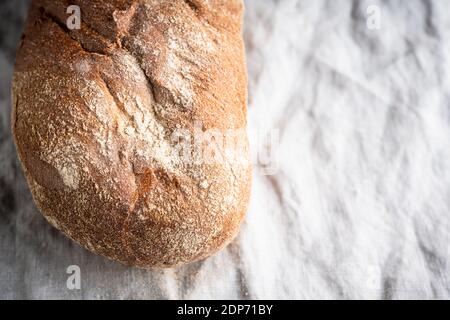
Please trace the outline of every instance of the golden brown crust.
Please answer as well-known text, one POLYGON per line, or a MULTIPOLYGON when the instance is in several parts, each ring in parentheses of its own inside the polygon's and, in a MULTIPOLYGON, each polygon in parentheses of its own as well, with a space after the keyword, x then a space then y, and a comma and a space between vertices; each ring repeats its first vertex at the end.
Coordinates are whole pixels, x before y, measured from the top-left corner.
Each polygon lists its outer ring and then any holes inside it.
POLYGON ((35 201, 49 222, 80 244, 94 252, 124 263, 144 267, 169 267, 205 258, 229 243, 237 232, 246 210, 250 190, 251 170, 246 152, 244 165, 227 161, 208 163, 185 163, 173 155, 174 143, 170 138, 171 133, 182 127, 193 135, 199 123, 202 130, 218 129, 222 131, 246 127, 246 77, 244 51, 241 33, 243 4, 241 0, 116 0, 112 1, 90 0, 69 1, 81 7, 82 25, 80 30, 68 30, 65 23, 68 0, 34 0, 32 5, 21 45, 17 57, 13 85, 13 111, 12 123, 17 149, 35 201))

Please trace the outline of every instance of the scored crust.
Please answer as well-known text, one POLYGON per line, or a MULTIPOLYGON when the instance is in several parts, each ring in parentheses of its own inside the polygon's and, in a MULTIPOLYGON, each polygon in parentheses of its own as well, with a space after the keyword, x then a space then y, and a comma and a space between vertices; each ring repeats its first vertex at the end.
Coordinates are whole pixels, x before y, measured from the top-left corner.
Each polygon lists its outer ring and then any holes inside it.
MULTIPOLYGON (((143 267, 169 267, 205 258, 229 243, 236 234, 247 208, 250 191, 251 169, 248 153, 244 154, 245 161, 239 165, 228 161, 207 164, 181 162, 171 152, 175 146, 169 134, 181 127, 193 133, 199 123, 202 130, 238 130, 246 127, 247 84, 243 41, 241 36, 243 5, 242 0, 77 0, 33 0, 16 60, 13 84, 12 128, 20 159, 35 202, 49 222, 79 244, 94 252, 127 264, 143 267), (66 25, 67 7, 76 3, 81 9, 81 29, 69 30, 66 25)), ((243 144, 248 146, 245 134, 243 144)))

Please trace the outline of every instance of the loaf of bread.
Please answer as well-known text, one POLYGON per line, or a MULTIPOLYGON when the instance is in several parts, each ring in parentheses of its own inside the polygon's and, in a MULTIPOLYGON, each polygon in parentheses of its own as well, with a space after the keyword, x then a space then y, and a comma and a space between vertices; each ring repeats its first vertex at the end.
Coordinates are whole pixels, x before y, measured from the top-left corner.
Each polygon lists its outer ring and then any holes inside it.
POLYGON ((13 84, 12 126, 17 150, 34 199, 39 209, 50 223, 76 242, 93 252, 128 265, 143 267, 172 267, 206 258, 227 245, 236 235, 247 209, 251 182, 251 167, 246 133, 246 114, 247 84, 242 29, 243 2, 238 0, 33 0, 17 56, 13 84), (78 5, 81 14, 80 28, 68 27, 68 6, 78 5), (191 147, 196 136, 202 137, 195 150, 191 147))

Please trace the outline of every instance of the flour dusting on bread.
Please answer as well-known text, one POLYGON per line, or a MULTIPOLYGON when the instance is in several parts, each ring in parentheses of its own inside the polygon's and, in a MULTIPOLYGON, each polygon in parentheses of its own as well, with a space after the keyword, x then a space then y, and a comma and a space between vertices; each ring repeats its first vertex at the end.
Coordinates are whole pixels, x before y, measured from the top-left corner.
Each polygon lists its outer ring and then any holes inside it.
MULTIPOLYGON (((183 152, 177 132, 184 132, 189 142, 198 132, 224 132, 246 128, 245 106, 247 97, 245 61, 242 37, 242 0, 216 1, 196 0, 195 4, 181 0, 121 0, 80 2, 83 21, 80 30, 70 30, 65 26, 66 0, 33 0, 23 41, 17 56, 13 87, 15 106, 13 114, 13 128, 16 145, 36 203, 49 222, 75 241, 94 252, 127 264, 143 267, 171 267, 205 258, 227 245, 236 235, 247 208, 250 190, 251 170, 249 156, 244 152, 244 165, 227 160, 208 162, 195 157, 196 152, 183 152)), ((248 143, 245 133, 241 138, 244 146, 248 143)), ((209 141, 216 148, 219 142, 209 141)))

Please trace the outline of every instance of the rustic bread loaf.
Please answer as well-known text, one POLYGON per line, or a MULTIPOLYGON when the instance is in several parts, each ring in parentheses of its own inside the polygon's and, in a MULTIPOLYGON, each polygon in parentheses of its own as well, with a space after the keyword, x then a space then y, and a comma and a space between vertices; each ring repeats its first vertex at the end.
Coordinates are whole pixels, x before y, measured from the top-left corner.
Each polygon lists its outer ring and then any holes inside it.
POLYGON ((93 252, 127 264, 143 267, 171 267, 205 258, 222 248, 236 235, 247 208, 250 190, 251 170, 246 133, 236 135, 241 147, 239 161, 230 161, 216 134, 208 141, 216 147, 212 161, 205 161, 201 152, 179 152, 179 147, 197 133, 216 132, 244 132, 246 125, 246 74, 243 41, 241 36, 243 5, 241 0, 79 0, 33 0, 17 57, 13 85, 13 108, 12 125, 16 146, 35 202, 49 222, 72 239, 93 252), (72 30, 67 27, 67 8, 71 3, 81 7, 81 28, 72 30))

